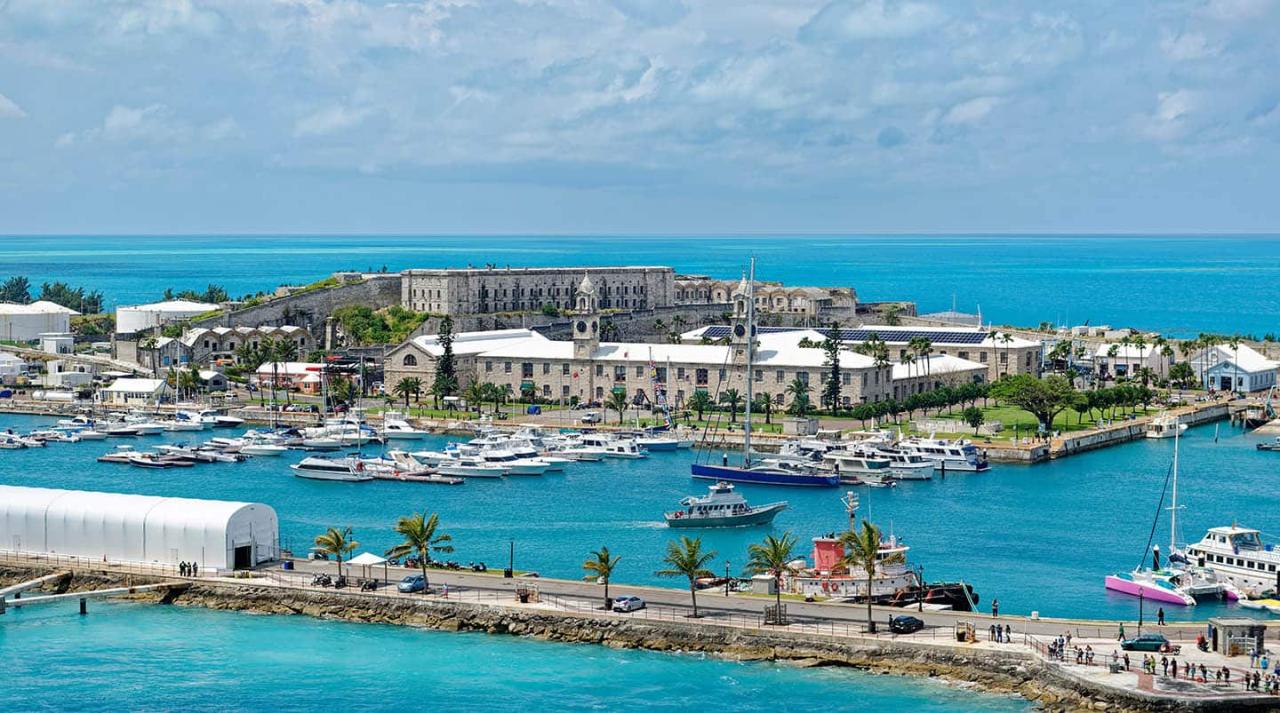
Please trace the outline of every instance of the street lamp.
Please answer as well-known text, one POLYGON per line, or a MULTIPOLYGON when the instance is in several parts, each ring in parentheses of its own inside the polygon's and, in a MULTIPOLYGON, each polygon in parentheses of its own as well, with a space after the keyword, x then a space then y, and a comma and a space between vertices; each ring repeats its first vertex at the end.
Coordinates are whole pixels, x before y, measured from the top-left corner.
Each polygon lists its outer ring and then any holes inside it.
POLYGON ((1139 601, 1140 607, 1138 625, 1138 634, 1142 634, 1142 630, 1144 615, 1144 590, 1139 589, 1139 601))
POLYGON ((730 594, 730 561, 726 560, 725 563, 725 595, 727 598, 730 594))

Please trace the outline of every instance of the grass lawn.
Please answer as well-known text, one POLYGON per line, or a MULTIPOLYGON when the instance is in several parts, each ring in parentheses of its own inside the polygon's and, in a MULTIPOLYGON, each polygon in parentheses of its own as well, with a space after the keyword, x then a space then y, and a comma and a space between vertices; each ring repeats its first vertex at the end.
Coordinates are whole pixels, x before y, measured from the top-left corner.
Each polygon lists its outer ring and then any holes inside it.
MULTIPOLYGON (((1004 430, 999 437, 1012 437, 1015 427, 1019 435, 1032 435, 1038 430, 1038 422, 1030 413, 1014 406, 1002 405, 992 405, 982 409, 987 423, 998 421, 1003 424, 1004 430)), ((1053 424, 1054 430, 1067 432, 1091 429, 1096 427, 1109 415, 1097 410, 1085 415, 1083 424, 1079 423, 1080 415, 1072 410, 1066 410, 1055 417, 1053 424)), ((944 410, 942 414, 935 416, 931 415, 929 419, 947 419, 959 422, 957 433, 964 433, 973 436, 973 429, 964 424, 961 418, 962 409, 956 407, 950 415, 944 410)), ((1117 408, 1114 419, 1118 422, 1129 417, 1129 410, 1117 408)), ((1132 412, 1139 416, 1159 412, 1158 408, 1145 409, 1138 407, 1132 412)))

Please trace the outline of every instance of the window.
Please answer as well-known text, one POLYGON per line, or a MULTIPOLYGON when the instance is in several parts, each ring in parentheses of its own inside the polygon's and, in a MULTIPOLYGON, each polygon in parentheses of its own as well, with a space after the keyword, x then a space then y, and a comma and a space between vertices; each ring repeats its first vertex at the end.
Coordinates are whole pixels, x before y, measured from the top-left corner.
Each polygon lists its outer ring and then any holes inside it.
POLYGON ((604 366, 601 364, 596 364, 595 367, 595 375, 599 377, 603 377, 604 373, 604 366))
POLYGON ((850 385, 852 381, 852 377, 851 373, 847 372, 842 372, 841 377, 841 381, 843 385, 850 385))
POLYGON ((488 374, 493 371, 493 361, 485 361, 485 370, 488 374))
POLYGON ((785 383, 785 372, 781 370, 777 370, 775 374, 775 383, 785 383))
POLYGON ((699 368, 695 370, 695 381, 697 386, 704 386, 708 385, 709 375, 708 369, 699 368))
POLYGON ((626 366, 615 366, 614 371, 614 382, 624 382, 626 379, 626 366))
POLYGON ((561 398, 568 398, 570 395, 570 386, 566 384, 561 386, 561 398))
POLYGON ((595 397, 598 401, 603 399, 603 387, 596 387, 595 397))
POLYGON ((512 362, 506 361, 503 366, 504 366, 504 373, 512 373, 512 362))
POLYGON ((415 355, 411 354, 408 354, 403 357, 402 362, 402 366, 417 366, 417 360, 415 355))
POLYGON ((753 376, 755 382, 763 382, 763 370, 756 369, 753 376))
POLYGON ((635 377, 644 377, 644 366, 635 366, 635 377))
POLYGON ((861 376, 861 385, 864 389, 868 384, 868 374, 864 371, 861 376))
POLYGON ((551 364, 548 362, 542 364, 542 374, 549 375, 551 371, 551 364))
POLYGON ((570 375, 571 371, 570 363, 566 363, 562 364, 561 374, 566 376, 570 375))
POLYGON ((686 369, 683 367, 677 367, 677 379, 682 380, 686 380, 686 369))
POLYGON ((551 397, 551 388, 549 384, 544 384, 542 388, 543 396, 547 398, 551 397))
POLYGON ((534 365, 530 362, 525 362, 521 364, 521 378, 532 378, 534 374, 534 365))
POLYGON ((1002 365, 1006 365, 1008 362, 1008 353, 1004 352, 999 355, 999 363, 1002 365))
POLYGON ((809 383, 809 372, 795 372, 795 378, 802 382, 803 384, 808 385, 809 383))
POLYGON ((988 363, 988 353, 984 351, 979 353, 979 361, 984 364, 988 363))
POLYGON ((667 367, 655 367, 655 371, 656 379, 659 383, 666 383, 667 379, 667 367))
POLYGON ((966 361, 969 357, 969 352, 965 351, 960 351, 962 352, 958 352, 958 357, 961 359, 966 359, 966 361))

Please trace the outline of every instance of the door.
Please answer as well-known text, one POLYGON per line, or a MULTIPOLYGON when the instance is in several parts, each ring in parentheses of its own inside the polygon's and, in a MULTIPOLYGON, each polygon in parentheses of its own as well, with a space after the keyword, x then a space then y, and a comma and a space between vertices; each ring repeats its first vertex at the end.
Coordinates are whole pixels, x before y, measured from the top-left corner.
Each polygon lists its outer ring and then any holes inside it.
POLYGON ((238 546, 234 548, 233 568, 238 570, 243 569, 249 569, 253 567, 252 545, 238 546))

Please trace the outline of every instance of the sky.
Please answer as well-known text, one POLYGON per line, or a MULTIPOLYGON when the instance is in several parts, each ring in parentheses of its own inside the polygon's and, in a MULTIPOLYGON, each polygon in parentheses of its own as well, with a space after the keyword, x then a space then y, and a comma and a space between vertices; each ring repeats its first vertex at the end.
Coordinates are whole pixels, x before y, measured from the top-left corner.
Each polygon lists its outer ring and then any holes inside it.
POLYGON ((0 233, 691 233, 852 232, 1274 232, 1280 224, 1280 0, 698 0, 0 0, 0 233))

